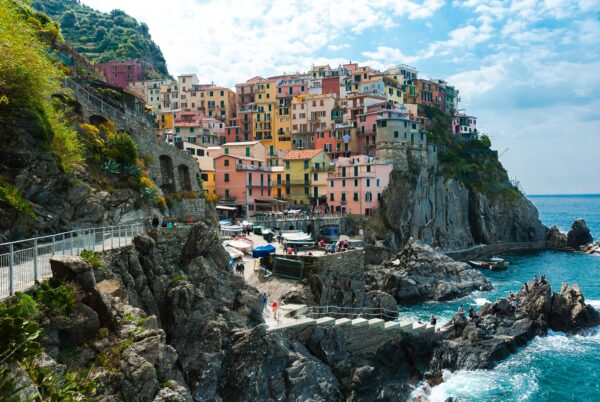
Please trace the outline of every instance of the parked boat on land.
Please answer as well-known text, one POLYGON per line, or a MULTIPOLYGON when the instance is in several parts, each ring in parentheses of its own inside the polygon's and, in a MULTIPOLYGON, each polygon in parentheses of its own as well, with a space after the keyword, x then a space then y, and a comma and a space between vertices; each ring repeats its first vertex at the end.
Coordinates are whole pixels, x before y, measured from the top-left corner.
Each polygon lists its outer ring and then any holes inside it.
POLYGON ((471 266, 484 269, 489 269, 495 271, 499 271, 507 269, 510 263, 502 258, 497 257, 493 257, 487 260, 469 260, 468 262, 471 266))

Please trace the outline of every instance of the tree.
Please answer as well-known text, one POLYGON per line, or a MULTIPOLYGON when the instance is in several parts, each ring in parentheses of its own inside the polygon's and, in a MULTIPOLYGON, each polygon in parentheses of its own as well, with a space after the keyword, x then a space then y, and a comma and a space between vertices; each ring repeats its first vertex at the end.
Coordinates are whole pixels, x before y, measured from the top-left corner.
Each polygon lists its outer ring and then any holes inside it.
POLYGON ((483 134, 480 139, 482 144, 487 148, 490 148, 492 144, 490 138, 487 136, 489 135, 483 134))
POLYGON ((69 28, 74 26, 77 21, 77 17, 75 13, 73 11, 69 10, 64 13, 62 17, 61 25, 66 28, 69 28))

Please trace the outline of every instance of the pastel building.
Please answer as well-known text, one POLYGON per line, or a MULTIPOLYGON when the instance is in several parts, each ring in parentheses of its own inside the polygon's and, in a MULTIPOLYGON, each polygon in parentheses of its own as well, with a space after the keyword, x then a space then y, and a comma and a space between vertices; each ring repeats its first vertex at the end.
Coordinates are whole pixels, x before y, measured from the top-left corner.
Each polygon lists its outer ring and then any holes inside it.
POLYGON ((135 59, 129 59, 127 60, 115 60, 96 64, 97 68, 101 70, 105 76, 109 85, 121 88, 127 88, 130 83, 137 81, 143 81, 148 73, 155 71, 152 65, 144 61, 135 59))
POLYGON ((202 113, 196 112, 182 112, 177 113, 173 124, 174 128, 173 142, 186 141, 192 143, 199 143, 209 146, 220 145, 219 137, 224 133, 224 124, 213 118, 206 118, 202 113))
POLYGON ((427 139, 425 133, 420 130, 420 122, 411 119, 408 113, 398 109, 387 110, 377 117, 376 123, 377 127, 376 144, 378 146, 385 143, 398 143, 427 144, 427 139))
POLYGON ((467 115, 463 110, 454 114, 452 121, 452 130, 455 137, 461 140, 469 140, 478 138, 477 121, 476 117, 467 115))
POLYGON ((331 169, 331 160, 322 148, 313 150, 290 150, 285 157, 283 157, 285 177, 285 198, 289 200, 290 205, 317 205, 319 197, 324 195, 323 181, 319 175, 323 172, 328 173, 331 169))
POLYGON ((335 211, 363 215, 371 215, 374 209, 378 207, 381 199, 382 193, 389 183, 389 177, 393 169, 393 164, 377 161, 375 158, 363 155, 346 158, 339 158, 336 163, 334 172, 328 175, 327 201, 330 208, 335 211))

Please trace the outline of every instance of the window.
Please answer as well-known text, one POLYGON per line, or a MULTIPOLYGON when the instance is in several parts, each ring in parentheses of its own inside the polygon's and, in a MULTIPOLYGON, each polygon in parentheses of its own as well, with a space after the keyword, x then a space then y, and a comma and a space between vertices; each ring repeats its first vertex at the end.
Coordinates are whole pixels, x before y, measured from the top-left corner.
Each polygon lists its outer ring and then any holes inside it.
POLYGON ((354 179, 354 187, 358 187, 358 179, 354 179))
POLYGON ((190 133, 194 133, 194 128, 192 127, 190 127, 189 131, 190 133))
POLYGON ((382 197, 381 198, 381 193, 377 193, 377 200, 380 201, 381 201, 382 197))
POLYGON ((346 185, 346 180, 342 180, 342 187, 345 187, 346 185))
POLYGON ((224 92, 222 89, 220 92, 220 96, 224 96, 224 92))
POLYGON ((304 162, 304 169, 308 169, 309 167, 309 162, 310 161, 306 160, 304 162))
POLYGON ((225 174, 224 175, 224 180, 225 182, 229 182, 229 174, 227 173, 225 174))
POLYGON ((329 196, 330 200, 330 201, 334 201, 334 194, 332 193, 330 193, 330 198, 329 196))
POLYGON ((246 147, 245 150, 246 157, 249 157, 250 155, 250 148, 248 147, 246 147))
POLYGON ((342 167, 342 177, 346 177, 346 167, 342 167))
POLYGON ((366 187, 370 187, 370 179, 366 179, 366 187))
POLYGON ((223 166, 229 166, 229 160, 227 159, 225 159, 223 163, 223 166))
POLYGON ((285 166, 288 170, 290 167, 290 161, 286 161, 285 164, 285 166))
POLYGON ((346 193, 342 193, 341 196, 341 201, 344 202, 346 201, 346 193))
POLYGON ((359 172, 359 170, 358 166, 355 166, 354 169, 354 176, 358 176, 359 172))
POLYGON ((208 181, 208 174, 204 173, 201 174, 201 179, 204 181, 208 181))
POLYGON ((354 192, 353 195, 353 201, 358 201, 359 199, 359 194, 356 192, 354 192))
POLYGON ((399 132, 398 131, 394 131, 394 138, 399 138, 399 132))
POLYGON ((367 165, 366 168, 366 172, 371 172, 371 165, 367 165))
POLYGON ((365 195, 365 201, 370 202, 372 201, 372 194, 369 192, 368 191, 365 195))
POLYGON ((180 128, 178 127, 176 127, 175 130, 176 133, 180 133, 180 128))
POLYGON ((229 189, 225 189, 225 197, 226 199, 230 198, 230 194, 229 189))

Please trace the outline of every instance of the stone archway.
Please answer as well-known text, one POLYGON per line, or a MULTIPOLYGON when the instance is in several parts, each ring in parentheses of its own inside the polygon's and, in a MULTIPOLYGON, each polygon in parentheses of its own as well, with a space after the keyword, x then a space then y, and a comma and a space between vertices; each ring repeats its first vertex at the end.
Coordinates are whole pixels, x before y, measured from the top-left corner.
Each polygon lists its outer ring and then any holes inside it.
POLYGON ((178 167, 178 175, 181 191, 187 192, 191 192, 192 190, 192 185, 188 166, 184 165, 185 164, 180 164, 178 167))
POLYGON ((108 119, 100 115, 91 115, 89 119, 90 124, 94 125, 95 126, 99 126, 108 122, 108 119))
POLYGON ((313 230, 313 226, 312 224, 308 224, 306 228, 306 233, 311 234, 312 234, 313 230))
POLYGON ((176 188, 173 163, 171 157, 162 154, 159 158, 160 163, 161 177, 161 184, 160 186, 164 193, 174 193, 176 190, 176 188))

